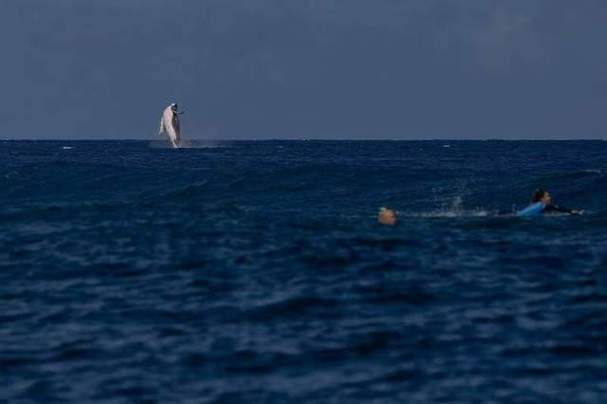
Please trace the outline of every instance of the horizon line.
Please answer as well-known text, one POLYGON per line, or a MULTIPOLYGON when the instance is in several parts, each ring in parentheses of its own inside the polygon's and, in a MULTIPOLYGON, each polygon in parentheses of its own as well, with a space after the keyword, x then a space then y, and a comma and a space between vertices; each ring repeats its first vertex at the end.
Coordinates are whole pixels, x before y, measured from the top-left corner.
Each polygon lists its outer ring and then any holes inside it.
MULTIPOLYGON (((228 142, 273 141, 297 141, 306 142, 310 141, 314 142, 325 141, 337 142, 342 141, 359 141, 363 142, 374 141, 388 141, 403 142, 410 141, 414 142, 427 141, 500 141, 504 142, 515 141, 606 141, 607 137, 603 138, 587 137, 589 138, 514 138, 510 139, 500 138, 466 138, 462 139, 452 138, 410 138, 405 139, 393 138, 287 138, 283 139, 279 138, 256 138, 246 139, 234 138, 230 139, 208 138, 185 138, 186 141, 228 142)), ((127 141, 150 142, 162 142, 162 139, 128 138, 51 138, 2 138, 0 141, 127 141)))

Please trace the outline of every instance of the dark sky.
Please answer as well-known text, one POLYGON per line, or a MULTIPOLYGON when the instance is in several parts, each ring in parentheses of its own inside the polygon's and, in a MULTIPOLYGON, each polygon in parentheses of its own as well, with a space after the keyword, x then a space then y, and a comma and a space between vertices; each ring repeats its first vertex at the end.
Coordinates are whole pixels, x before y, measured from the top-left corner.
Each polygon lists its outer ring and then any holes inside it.
POLYGON ((152 138, 157 130, 160 111, 175 99, 186 112, 182 122, 185 137, 224 139, 265 138, 607 138, 607 1, 601 0, 143 0, 19 0, 0 3, 0 138, 152 138))

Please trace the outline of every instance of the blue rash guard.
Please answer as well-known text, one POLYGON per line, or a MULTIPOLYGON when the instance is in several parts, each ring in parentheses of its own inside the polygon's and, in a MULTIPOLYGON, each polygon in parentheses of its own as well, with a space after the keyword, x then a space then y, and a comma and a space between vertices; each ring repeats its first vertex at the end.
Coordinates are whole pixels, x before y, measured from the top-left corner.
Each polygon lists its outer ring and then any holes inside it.
POLYGON ((537 202, 530 205, 524 209, 517 212, 517 216, 536 216, 540 215, 544 212, 546 205, 541 202, 537 202))
POLYGON ((551 204, 547 205, 542 202, 533 203, 521 211, 517 212, 517 216, 527 217, 532 216, 538 216, 543 213, 554 212, 559 212, 564 213, 575 214, 575 211, 566 208, 562 208, 556 205, 551 204))

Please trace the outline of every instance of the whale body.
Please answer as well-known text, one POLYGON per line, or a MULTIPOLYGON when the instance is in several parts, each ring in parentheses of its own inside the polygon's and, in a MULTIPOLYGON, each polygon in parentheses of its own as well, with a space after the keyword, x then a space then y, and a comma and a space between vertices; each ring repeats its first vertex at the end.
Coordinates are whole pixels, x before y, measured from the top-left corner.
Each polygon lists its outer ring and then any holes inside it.
POLYGON ((179 118, 178 115, 181 114, 177 112, 177 104, 172 103, 164 109, 161 118, 160 122, 159 135, 166 134, 172 147, 174 148, 178 148, 180 144, 181 139, 179 118))

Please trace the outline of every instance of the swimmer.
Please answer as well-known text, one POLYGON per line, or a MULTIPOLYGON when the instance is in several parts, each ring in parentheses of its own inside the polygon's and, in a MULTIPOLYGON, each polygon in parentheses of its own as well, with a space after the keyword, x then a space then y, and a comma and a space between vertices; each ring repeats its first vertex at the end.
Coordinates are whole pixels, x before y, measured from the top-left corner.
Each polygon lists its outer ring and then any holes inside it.
POLYGON ((379 210, 378 218, 378 222, 383 225, 392 226, 396 224, 396 215, 394 211, 390 209, 383 207, 382 206, 379 210))
POLYGON ((518 216, 534 216, 546 213, 565 213, 573 215, 579 215, 583 213, 583 210, 570 209, 561 207, 552 203, 551 195, 546 190, 538 189, 532 194, 531 203, 529 206, 517 213, 518 216))

